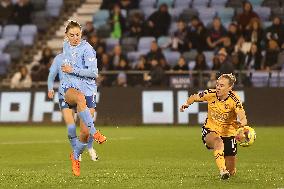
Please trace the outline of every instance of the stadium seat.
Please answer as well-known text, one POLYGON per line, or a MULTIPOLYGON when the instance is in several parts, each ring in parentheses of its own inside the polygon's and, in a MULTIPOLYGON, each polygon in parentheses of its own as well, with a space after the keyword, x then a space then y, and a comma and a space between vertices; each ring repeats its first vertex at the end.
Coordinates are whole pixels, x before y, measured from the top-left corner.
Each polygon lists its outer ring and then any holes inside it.
POLYGON ((22 39, 23 44, 29 46, 33 45, 35 36, 36 36, 37 30, 37 29, 36 25, 23 25, 21 28, 20 34, 19 37, 21 41, 22 39))
POLYGON ((181 55, 185 58, 186 62, 195 61, 196 55, 197 55, 197 51, 195 50, 192 50, 185 52, 181 55))
POLYGON ((5 53, 0 53, 0 76, 5 76, 8 72, 8 68, 11 62, 11 59, 9 54, 5 53))
POLYGON ((226 4, 228 0, 211 0, 210 5, 210 7, 225 7, 226 4))
POLYGON ((145 55, 148 53, 145 51, 132 51, 134 52, 129 52, 127 53, 127 57, 129 61, 129 62, 133 62, 134 65, 138 60, 141 55, 145 55))
POLYGON ((186 8, 188 9, 184 9, 182 13, 180 15, 179 19, 180 19, 186 22, 186 23, 190 22, 190 21, 193 17, 197 17, 198 15, 198 11, 196 9, 192 8, 186 8))
POLYGON ((126 53, 133 51, 134 51, 137 49, 137 45, 138 41, 137 38, 133 37, 125 37, 121 39, 121 42, 122 50, 125 54, 126 53))
POLYGON ((254 6, 252 7, 257 6, 261 6, 261 5, 263 1, 264 0, 249 0, 249 2, 254 6))
POLYGON ((280 7, 280 2, 279 1, 271 0, 267 0, 269 1, 264 1, 262 4, 262 6, 273 8, 274 8, 280 7))
POLYGON ((192 0, 191 5, 191 7, 195 8, 198 7, 208 7, 209 3, 209 0, 192 0))
POLYGON ((0 24, 0 37, 2 34, 2 26, 0 24))
POLYGON ((158 45, 161 49, 168 49, 171 43, 171 37, 164 36, 160 36, 162 37, 159 37, 157 41, 158 45))
POLYGON ((207 66, 211 69, 213 67, 213 63, 214 53, 213 51, 205 51, 204 53, 205 59, 207 66))
POLYGON ((145 9, 150 8, 154 8, 154 7, 156 3, 156 1, 154 0, 141 0, 139 4, 139 7, 144 10, 145 9))
POLYGON ((146 8, 148 9, 143 9, 144 14, 145 18, 145 20, 148 19, 149 16, 157 10, 154 8, 146 8))
POLYGON ((242 1, 238 0, 229 0, 227 3, 227 7, 240 8, 241 8, 243 4, 242 5, 242 1))
POLYGON ((163 52, 163 53, 166 59, 168 64, 172 67, 177 64, 178 60, 180 57, 181 56, 180 52, 164 51, 163 52))
POLYGON ((151 43, 156 40, 155 39, 154 37, 141 37, 139 40, 138 45, 138 49, 139 51, 144 50, 145 50, 145 49, 149 51, 150 47, 151 47, 151 43))
POLYGON ((256 6, 258 7, 254 7, 254 11, 258 14, 262 21, 268 21, 270 17, 271 13, 271 9, 267 7, 262 7, 256 6))
POLYGON ((197 9, 199 14, 199 18, 203 21, 204 20, 212 20, 212 17, 213 19, 216 15, 216 10, 217 9, 213 8, 200 7, 197 9))
POLYGON ((0 53, 3 52, 3 51, 6 47, 8 43, 8 40, 6 39, 0 39, 0 53))
POLYGON ((110 12, 107 10, 100 10, 98 11, 97 11, 93 17, 93 22, 95 27, 98 28, 101 26, 106 24, 110 16, 110 12))
POLYGON ((251 79, 252 83, 254 87, 266 87, 268 86, 269 76, 269 72, 252 72, 251 79))
POLYGON ((58 17, 60 13, 61 8, 63 4, 63 0, 47 0, 46 7, 46 11, 48 12, 49 16, 54 17, 58 17))
POLYGON ((217 15, 219 16, 223 23, 224 22, 232 21, 232 19, 234 15, 235 12, 233 8, 227 7, 229 8, 222 7, 221 9, 221 7, 217 9, 217 15))
POLYGON ((33 17, 32 21, 37 27, 40 32, 44 32, 48 29, 49 23, 49 17, 46 11, 37 11, 33 14, 32 18, 33 17))
POLYGON ((169 29, 169 33, 171 36, 175 34, 174 33, 177 29, 177 23, 176 22, 172 22, 169 29))
POLYGON ((23 52, 21 52, 24 45, 22 41, 20 40, 12 40, 14 41, 10 41, 6 48, 4 52, 8 53, 9 54, 10 54, 12 60, 17 60, 21 57, 21 53, 23 52))
POLYGON ((8 25, 4 26, 3 30, 2 37, 9 40, 15 40, 17 38, 19 31, 19 26, 17 25, 8 25))
POLYGON ((161 4, 167 4, 168 7, 170 7, 168 8, 173 7, 174 1, 175 0, 158 0, 157 2, 157 6, 155 7, 159 7, 161 4))
POLYGON ((111 52, 116 45, 119 44, 119 39, 109 38, 107 38, 106 41, 106 50, 107 52, 111 52))
POLYGON ((175 8, 185 8, 183 9, 188 8, 189 8, 191 1, 192 0, 175 0, 175 6, 174 4, 175 8))
POLYGON ((179 18, 184 9, 182 8, 171 8, 170 7, 169 12, 172 18, 172 21, 177 21, 179 18))

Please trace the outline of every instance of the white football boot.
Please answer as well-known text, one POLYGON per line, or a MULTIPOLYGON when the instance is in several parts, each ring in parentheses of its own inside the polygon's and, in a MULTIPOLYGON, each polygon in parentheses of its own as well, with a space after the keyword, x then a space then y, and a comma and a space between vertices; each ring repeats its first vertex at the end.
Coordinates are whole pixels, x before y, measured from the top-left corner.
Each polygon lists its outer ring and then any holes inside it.
POLYGON ((222 171, 220 171, 220 175, 222 180, 224 180, 229 179, 230 175, 230 173, 226 170, 222 171))
POLYGON ((94 148, 90 148, 89 150, 88 148, 88 151, 92 161, 98 161, 99 158, 94 148))

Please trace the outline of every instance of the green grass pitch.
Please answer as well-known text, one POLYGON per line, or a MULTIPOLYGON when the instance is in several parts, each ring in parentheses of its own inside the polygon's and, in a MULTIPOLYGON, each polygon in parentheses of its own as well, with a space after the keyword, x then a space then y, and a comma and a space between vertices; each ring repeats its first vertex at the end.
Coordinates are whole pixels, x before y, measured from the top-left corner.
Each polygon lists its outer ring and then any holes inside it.
POLYGON ((69 158, 70 147, 66 135, 66 128, 62 126, 49 127, 45 126, 0 126, 0 188, 117 188, 199 188, 284 188, 284 127, 256 127, 257 139, 254 145, 248 148, 238 147, 238 156, 237 175, 225 181, 220 180, 212 152, 205 148, 201 140, 201 129, 197 127, 163 126, 123 127, 99 127, 108 138, 108 142, 102 145, 94 144, 100 156, 99 162, 92 162, 86 152, 83 155, 83 160, 81 164, 81 177, 74 177, 71 172, 71 164, 69 158))

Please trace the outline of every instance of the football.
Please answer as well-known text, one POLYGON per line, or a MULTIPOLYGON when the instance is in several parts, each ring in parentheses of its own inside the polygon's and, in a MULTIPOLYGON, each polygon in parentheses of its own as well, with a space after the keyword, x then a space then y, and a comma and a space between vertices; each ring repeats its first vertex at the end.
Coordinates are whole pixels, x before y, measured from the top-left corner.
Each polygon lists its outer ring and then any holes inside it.
POLYGON ((236 137, 235 137, 238 144, 243 147, 247 147, 252 145, 256 139, 256 133, 254 129, 248 126, 244 126, 246 127, 239 128, 236 133, 236 137))

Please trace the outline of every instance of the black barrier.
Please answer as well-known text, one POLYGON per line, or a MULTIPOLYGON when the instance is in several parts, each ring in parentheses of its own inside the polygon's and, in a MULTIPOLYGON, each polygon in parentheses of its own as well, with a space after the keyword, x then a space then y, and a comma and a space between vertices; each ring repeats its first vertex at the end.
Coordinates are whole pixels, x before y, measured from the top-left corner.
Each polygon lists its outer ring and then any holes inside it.
MULTIPOLYGON (((194 90, 181 90, 165 88, 161 89, 137 88, 101 88, 97 98, 97 105, 96 124, 120 126, 125 125, 159 124, 176 125, 180 124, 193 125, 201 124, 205 121, 207 107, 206 103, 195 103, 187 112, 181 113, 178 110, 179 106, 184 102, 189 94, 198 91, 194 90)), ((62 117, 58 107, 58 99, 48 100, 46 92, 38 90, 32 91, 2 91, 0 94, 0 123, 22 123, 57 124, 62 122, 62 117)), ((284 88, 249 88, 247 89, 237 90, 243 102, 249 120, 249 124, 254 125, 284 125, 284 110, 283 112, 284 100, 282 97, 284 92, 284 88)))

